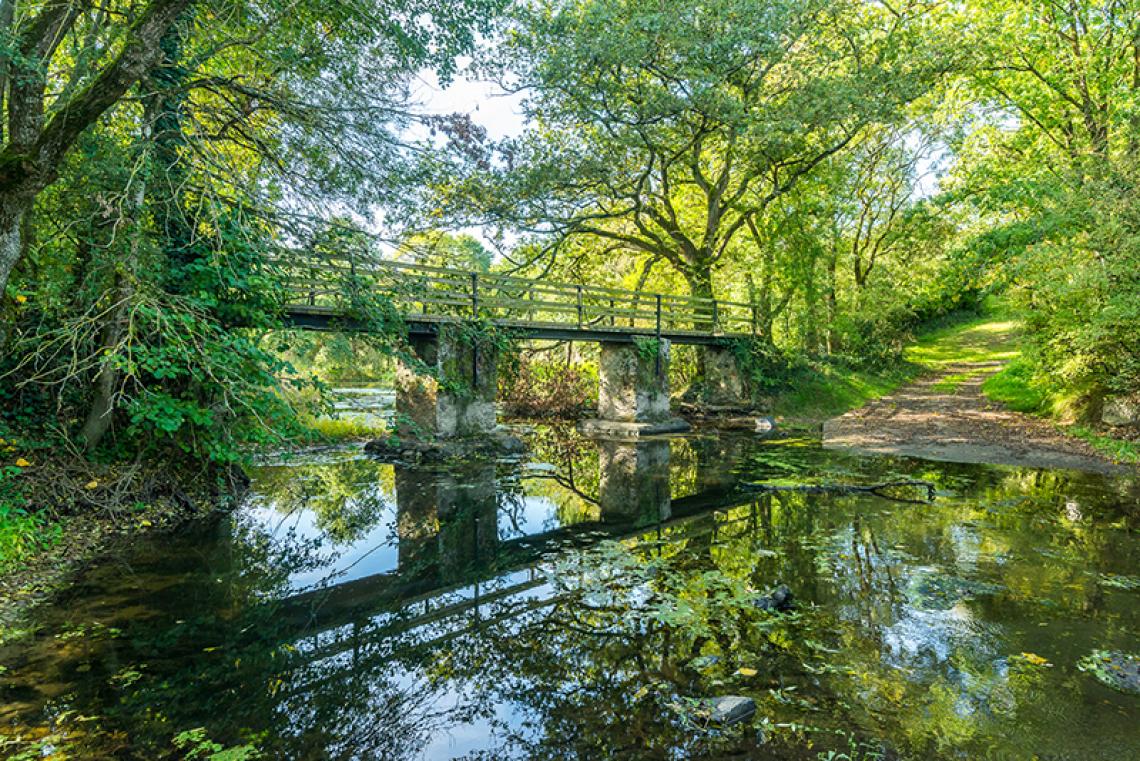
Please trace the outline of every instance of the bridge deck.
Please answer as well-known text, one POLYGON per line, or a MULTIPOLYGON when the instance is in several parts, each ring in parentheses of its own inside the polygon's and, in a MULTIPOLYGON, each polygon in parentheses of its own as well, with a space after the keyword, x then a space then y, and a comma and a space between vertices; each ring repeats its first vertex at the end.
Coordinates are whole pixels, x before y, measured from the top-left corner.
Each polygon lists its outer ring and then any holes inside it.
POLYGON ((395 308, 413 334, 435 334, 441 324, 480 319, 511 330, 524 338, 623 342, 639 335, 657 336, 681 344, 706 344, 757 333, 757 307, 737 302, 591 286, 374 259, 365 261, 324 258, 277 261, 288 283, 286 314, 293 326, 315 330, 368 330, 369 322, 352 316, 386 303, 395 308))

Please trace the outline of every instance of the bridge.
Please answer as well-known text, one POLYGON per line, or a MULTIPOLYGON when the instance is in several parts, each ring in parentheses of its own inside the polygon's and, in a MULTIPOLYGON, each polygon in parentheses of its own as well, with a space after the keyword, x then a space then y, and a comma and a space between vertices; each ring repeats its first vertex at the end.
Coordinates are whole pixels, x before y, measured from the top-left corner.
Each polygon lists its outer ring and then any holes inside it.
POLYGON ((436 334, 441 324, 483 320, 507 329, 519 337, 536 339, 631 342, 634 336, 651 336, 679 344, 718 345, 729 339, 756 335, 759 315, 754 305, 708 298, 637 291, 525 278, 491 272, 479 272, 379 259, 358 260, 346 257, 279 262, 285 267, 288 286, 286 313, 293 326, 317 330, 343 329, 351 324, 353 296, 369 292, 383 294, 399 311, 411 334, 436 334))
POLYGON ((584 422, 585 431, 624 438, 686 430, 686 423, 670 415, 668 369, 672 343, 704 346, 706 392, 711 403, 742 406, 748 403, 746 381, 736 364, 732 348, 736 340, 757 335, 758 315, 755 305, 722 300, 530 279, 499 273, 470 271, 372 258, 322 257, 278 261, 286 280, 285 315, 292 327, 313 330, 368 330, 373 326, 364 314, 378 305, 389 315, 398 314, 417 362, 402 362, 397 379, 397 414, 407 423, 402 433, 444 438, 485 434, 494 428, 498 351, 466 326, 492 326, 511 338, 586 341, 599 343, 599 420, 584 422), (447 387, 464 386, 468 393, 449 391, 447 387))

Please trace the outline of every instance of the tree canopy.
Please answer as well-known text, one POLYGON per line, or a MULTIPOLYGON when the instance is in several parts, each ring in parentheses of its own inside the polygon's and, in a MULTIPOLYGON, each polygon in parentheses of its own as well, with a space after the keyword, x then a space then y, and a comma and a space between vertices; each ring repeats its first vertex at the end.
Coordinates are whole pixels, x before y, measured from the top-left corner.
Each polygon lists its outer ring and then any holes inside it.
POLYGON ((1031 338, 1034 380, 1094 419, 1103 398, 1140 388, 1137 178, 1140 6, 1120 0, 1055 3, 813 2, 590 0, 370 0, 366 2, 9 0, 0 4, 0 96, 5 117, 0 148, 0 383, 6 427, 48 430, 108 457, 189 451, 210 461, 234 459, 249 440, 284 435, 298 411, 290 387, 301 381, 277 349, 283 277, 293 259, 340 252, 747 302, 755 312, 768 380, 795 362, 891 363, 915 327, 997 293, 1011 296, 1031 338), (492 79, 521 96, 526 124, 519 135, 494 142, 470 115, 432 113, 411 103, 414 84, 424 71, 492 79))

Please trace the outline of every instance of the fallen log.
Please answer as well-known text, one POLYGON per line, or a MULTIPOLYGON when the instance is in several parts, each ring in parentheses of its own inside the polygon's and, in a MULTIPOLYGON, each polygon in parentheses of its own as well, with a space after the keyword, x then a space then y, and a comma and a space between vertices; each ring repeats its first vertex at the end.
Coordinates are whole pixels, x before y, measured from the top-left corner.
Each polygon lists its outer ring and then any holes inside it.
POLYGON ((872 494, 882 498, 902 502, 920 504, 934 501, 935 495, 935 484, 926 481, 914 480, 902 480, 869 485, 836 484, 832 485, 781 485, 758 483, 745 484, 742 488, 746 491, 760 493, 793 492, 815 494, 872 494), (885 490, 904 487, 922 488, 926 490, 926 499, 912 499, 891 494, 885 490))

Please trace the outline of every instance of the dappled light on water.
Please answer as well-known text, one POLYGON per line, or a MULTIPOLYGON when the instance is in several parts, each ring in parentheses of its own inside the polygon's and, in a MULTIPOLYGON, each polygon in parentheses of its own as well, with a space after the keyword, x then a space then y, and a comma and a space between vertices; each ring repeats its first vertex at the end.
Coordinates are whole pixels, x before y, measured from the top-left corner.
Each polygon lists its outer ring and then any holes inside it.
POLYGON ((63 749, 76 756, 177 757, 193 742, 259 749, 271 758, 735 757, 816 759, 833 751, 860 758, 1127 758, 1134 754, 1138 697, 1101 681, 1095 671, 1111 671, 1113 654, 1140 651, 1136 509, 1140 489, 1134 477, 849 456, 822 449, 814 440, 703 436, 631 444, 593 443, 553 429, 539 429, 529 461, 419 467, 379 464, 353 448, 270 460, 255 469, 252 493, 238 512, 129 550, 88 572, 81 584, 41 614, 34 638, 4 646, 0 687, 0 748, 35 754, 63 749), (908 479, 933 483, 935 499, 795 491, 795 484, 871 484, 908 479), (757 710, 738 724, 717 723, 709 699, 730 695, 752 699, 757 710))

